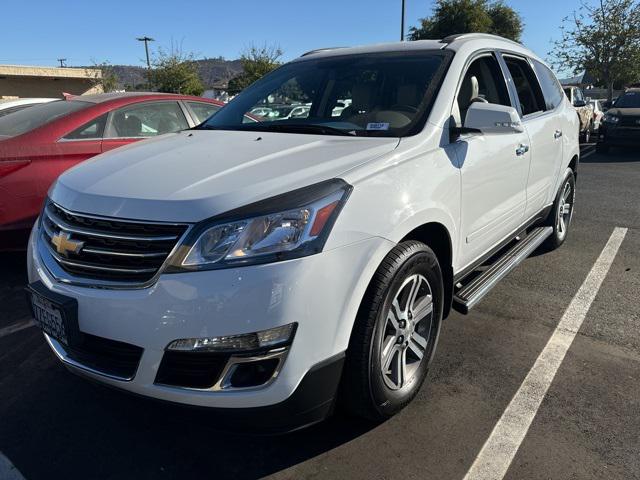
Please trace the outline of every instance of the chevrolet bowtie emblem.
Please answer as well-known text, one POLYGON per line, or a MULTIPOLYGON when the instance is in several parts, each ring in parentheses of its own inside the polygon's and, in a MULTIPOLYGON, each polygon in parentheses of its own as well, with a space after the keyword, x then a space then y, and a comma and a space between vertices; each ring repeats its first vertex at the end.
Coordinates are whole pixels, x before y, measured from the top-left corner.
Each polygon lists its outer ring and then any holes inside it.
POLYGON ((59 232, 51 237, 51 243, 56 247, 56 251, 60 254, 66 256, 70 253, 79 253, 83 246, 84 246, 84 242, 74 240, 70 238, 70 234, 66 232, 59 232))

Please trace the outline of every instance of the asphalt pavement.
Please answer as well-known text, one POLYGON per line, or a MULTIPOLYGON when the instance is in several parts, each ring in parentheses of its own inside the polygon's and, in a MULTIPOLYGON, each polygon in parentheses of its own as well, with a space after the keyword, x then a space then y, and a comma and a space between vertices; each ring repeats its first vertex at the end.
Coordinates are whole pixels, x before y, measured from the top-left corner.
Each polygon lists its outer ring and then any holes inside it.
POLYGON ((576 303, 584 305, 582 290, 585 279, 598 269, 602 278, 565 354, 546 389, 537 392, 542 401, 514 451, 504 479, 640 479, 640 172, 640 152, 615 150, 606 155, 596 154, 591 146, 585 146, 578 176, 576 208, 569 236, 563 248, 547 254, 536 253, 499 284, 467 317, 455 313, 444 323, 438 348, 428 379, 415 401, 395 418, 376 426, 338 414, 324 423, 296 433, 273 437, 247 436, 220 431, 206 413, 137 398, 93 384, 69 373, 56 361, 38 330, 31 326, 23 292, 26 281, 23 254, 0 254, 0 478, 52 479, 241 478, 316 479, 463 479, 483 450, 504 414, 517 399, 552 337, 559 332, 558 323, 576 303), (627 230, 606 271, 594 266, 617 228, 627 230))

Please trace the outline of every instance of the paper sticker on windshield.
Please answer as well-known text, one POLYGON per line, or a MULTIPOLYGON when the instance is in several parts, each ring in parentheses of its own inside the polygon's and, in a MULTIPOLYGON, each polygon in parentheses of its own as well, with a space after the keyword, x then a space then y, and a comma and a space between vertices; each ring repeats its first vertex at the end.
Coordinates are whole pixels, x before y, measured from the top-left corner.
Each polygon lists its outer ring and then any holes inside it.
POLYGON ((381 131, 388 130, 389 128, 389 123, 368 123, 366 127, 366 130, 374 130, 381 131))

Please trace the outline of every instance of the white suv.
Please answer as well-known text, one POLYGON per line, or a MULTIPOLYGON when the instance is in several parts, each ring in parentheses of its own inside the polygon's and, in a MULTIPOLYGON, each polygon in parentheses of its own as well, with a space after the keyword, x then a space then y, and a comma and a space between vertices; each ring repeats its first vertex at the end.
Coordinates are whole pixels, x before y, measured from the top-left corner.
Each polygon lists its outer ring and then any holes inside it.
POLYGON ((227 106, 199 127, 112 151, 64 173, 52 188, 29 242, 30 305, 50 347, 70 370, 111 386, 158 399, 222 410, 221 420, 234 426, 259 425, 264 429, 291 429, 317 422, 330 413, 336 401, 358 415, 381 420, 398 412, 415 396, 425 378, 442 320, 454 309, 465 313, 514 267, 542 243, 553 249, 564 242, 572 215, 576 172, 579 157, 578 118, 550 69, 521 45, 490 35, 470 34, 435 40, 314 51, 288 63, 246 89, 227 106), (269 103, 309 104, 308 117, 243 123, 244 113, 269 103), (331 112, 347 98, 351 104, 334 117, 331 112))

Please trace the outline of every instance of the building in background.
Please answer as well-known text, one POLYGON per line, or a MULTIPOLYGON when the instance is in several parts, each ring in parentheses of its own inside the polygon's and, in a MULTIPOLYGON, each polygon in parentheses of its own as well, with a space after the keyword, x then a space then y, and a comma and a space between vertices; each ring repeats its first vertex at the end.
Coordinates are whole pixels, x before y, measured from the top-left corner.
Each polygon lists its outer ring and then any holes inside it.
POLYGON ((62 98, 63 92, 75 95, 94 93, 102 93, 100 82, 102 75, 100 69, 86 68, 70 68, 5 65, 0 65, 0 99, 39 97, 62 98))

